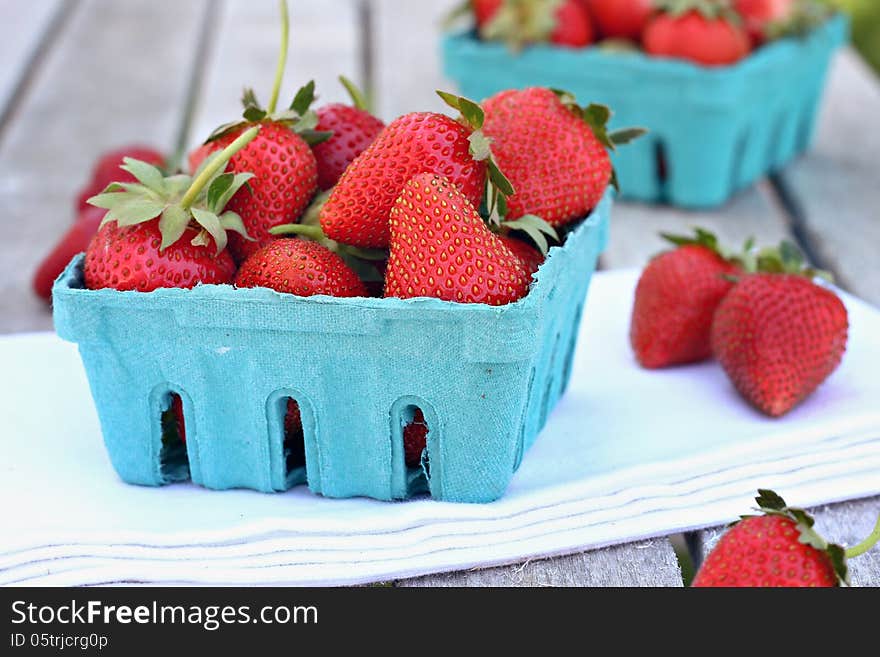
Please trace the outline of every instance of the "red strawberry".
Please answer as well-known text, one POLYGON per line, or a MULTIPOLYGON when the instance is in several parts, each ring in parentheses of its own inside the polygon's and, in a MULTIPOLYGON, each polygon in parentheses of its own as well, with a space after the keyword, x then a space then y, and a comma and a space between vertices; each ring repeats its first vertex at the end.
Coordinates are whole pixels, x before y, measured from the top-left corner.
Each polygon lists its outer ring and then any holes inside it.
POLYGON ((522 264, 498 236, 491 233, 468 198, 449 179, 432 174, 419 174, 407 182, 390 212, 391 240, 386 278, 385 297, 431 297, 464 303, 485 303, 491 305, 504 305, 527 295, 530 279, 522 264))
POLYGON ((198 231, 187 227, 181 240, 161 250, 162 238, 157 220, 120 228, 114 220, 104 224, 91 241, 85 256, 85 282, 88 289, 108 288, 146 292, 165 287, 189 288, 201 283, 230 284, 235 276, 235 264, 228 252, 224 250, 217 253, 214 244, 194 245, 189 242, 198 236, 198 231))
POLYGON ((646 52, 654 56, 686 59, 707 66, 721 66, 735 63, 748 55, 751 48, 747 34, 739 25, 736 18, 723 3, 708 3, 703 0, 694 0, 684 6, 694 8, 685 10, 679 0, 669 0, 668 6, 676 9, 658 14, 646 27, 643 37, 643 45, 646 52))
POLYGON ((520 261, 526 271, 530 276, 536 272, 545 260, 545 256, 537 249, 523 241, 519 239, 504 235, 498 237, 504 244, 520 261))
POLYGON ((785 20, 791 13, 797 0, 735 0, 734 7, 743 19, 750 37, 755 45, 763 42, 765 38, 765 29, 770 23, 785 20))
POLYGON ((161 168, 165 163, 164 155, 151 147, 139 145, 130 145, 109 151, 102 155, 97 161, 93 169, 89 183, 81 190, 77 198, 77 211, 82 212, 90 207, 87 202, 88 198, 101 193, 111 182, 135 182, 134 176, 120 168, 125 157, 143 161, 161 168))
POLYGON ((387 246, 389 242, 389 211, 406 183, 418 173, 431 173, 444 175, 460 190, 472 205, 479 206, 485 185, 486 162, 475 160, 471 153, 469 138, 474 130, 445 115, 425 112, 403 115, 388 125, 375 140, 345 171, 321 211, 321 227, 328 238, 353 246, 374 248, 387 246))
POLYGON ((608 38, 627 39, 635 41, 640 40, 641 34, 654 10, 654 0, 582 0, 591 13, 603 37, 608 38))
POLYGON ((185 444, 186 442, 186 436, 185 421, 181 396, 174 394, 172 398, 171 410, 174 416, 176 424, 177 434, 181 441, 185 444))
POLYGON ((426 440, 428 432, 428 427, 426 423, 421 409, 415 409, 412 421, 403 428, 403 437, 405 460, 406 467, 415 468, 420 466, 421 456, 426 446, 426 440))
POLYGON ((846 348, 848 328, 847 311, 840 299, 831 291, 816 284, 803 275, 786 273, 761 273, 744 276, 732 289, 718 307, 712 326, 711 341, 713 352, 739 392, 758 409, 771 416, 781 416, 807 397, 838 367, 846 348))
POLYGON ((85 210, 81 211, 77 220, 67 231, 41 263, 35 272, 32 283, 36 294, 47 301, 51 300, 51 292, 53 283, 76 254, 86 251, 91 240, 99 228, 100 224, 106 213, 105 210, 88 205, 85 210))
POLYGON ((229 200, 249 179, 251 174, 233 174, 222 171, 230 158, 253 139, 260 129, 255 127, 247 131, 217 157, 195 180, 181 174, 164 178, 159 170, 146 163, 126 158, 124 169, 138 180, 125 186, 111 185, 103 194, 90 198, 89 203, 107 211, 102 226, 89 244, 85 257, 84 272, 86 286, 91 289, 109 288, 147 292, 163 287, 189 288, 201 283, 230 283, 235 275, 235 263, 225 248, 228 230, 243 232, 240 216, 223 208, 229 200))
POLYGON ((515 219, 530 214, 537 215, 555 227, 586 216, 600 201, 612 179, 613 171, 607 148, 613 146, 612 140, 626 141, 636 135, 639 131, 607 135, 604 124, 611 115, 605 107, 594 105, 581 110, 570 95, 536 87, 522 90, 503 91, 484 101, 485 120, 483 131, 493 141, 492 148, 499 167, 509 179, 516 192, 507 200, 508 218, 515 219))
POLYGON ((834 587, 848 583, 847 559, 867 551, 880 538, 880 531, 858 546, 847 551, 835 544, 829 544, 813 530, 813 519, 802 509, 788 507, 782 498, 772 491, 759 489, 758 504, 765 515, 746 516, 725 533, 701 566, 693 582, 693 587, 834 587))
POLYGON ((235 285, 242 288, 265 287, 281 292, 300 296, 325 295, 344 297, 368 296, 367 290, 355 272, 349 268, 341 257, 318 243, 306 240, 282 238, 274 240, 250 256, 242 265, 235 279, 235 285))
POLYGON ((482 38, 489 40, 503 40, 516 49, 531 43, 549 42, 560 46, 573 47, 584 47, 593 41, 593 25, 589 14, 581 0, 562 0, 557 3, 549 3, 544 0, 516 0, 480 7, 474 6, 477 25, 482 38))
POLYGON ((479 28, 486 24, 496 13, 502 5, 505 0, 471 0, 472 8, 477 26, 479 28))
POLYGON ((385 126, 384 122, 372 115, 367 109, 365 99, 358 89, 346 79, 339 78, 351 95, 354 105, 335 104, 327 105, 317 109, 318 122, 316 131, 332 133, 332 137, 312 147, 317 163, 317 185, 322 190, 327 190, 336 184, 343 172, 354 159, 370 145, 385 126))
MULTIPOLYGON (((268 230, 274 226, 295 221, 308 205, 317 188, 317 163, 309 145, 285 123, 270 121, 261 124, 262 128, 257 138, 230 161, 230 170, 234 172, 252 172, 255 176, 250 182, 250 189, 243 189, 228 203, 228 208, 240 216, 252 241, 246 240, 240 235, 230 235, 229 248, 236 260, 240 262, 273 239, 268 230)), ((247 126, 242 125, 212 142, 215 151, 224 148, 237 138, 247 126)))
POLYGON ((674 250, 668 251, 654 258, 643 271, 637 286, 630 325, 630 341, 638 361, 645 368, 657 368, 700 361, 711 357, 711 324, 717 306, 734 285, 726 276, 741 272, 738 264, 720 253, 715 236, 698 228, 695 239, 663 236, 679 246, 674 250))

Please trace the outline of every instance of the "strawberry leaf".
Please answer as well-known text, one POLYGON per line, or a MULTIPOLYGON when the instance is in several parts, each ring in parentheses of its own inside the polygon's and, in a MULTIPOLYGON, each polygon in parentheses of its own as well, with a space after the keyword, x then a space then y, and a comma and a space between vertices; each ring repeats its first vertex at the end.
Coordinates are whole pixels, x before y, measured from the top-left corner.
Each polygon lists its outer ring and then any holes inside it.
POLYGON ((227 241, 227 236, 218 216, 213 212, 194 207, 190 210, 197 224, 206 230, 214 240, 216 247, 218 253, 226 247, 227 241))
POLYGON ((190 215, 184 209, 177 205, 169 205, 163 212, 159 221, 159 228, 162 239, 159 251, 162 251, 179 240, 183 235, 190 222, 190 215))
POLYGON ((227 211, 222 214, 219 217, 220 224, 224 230, 231 230, 236 232, 249 241, 255 241, 248 233, 240 216, 236 213, 232 211, 227 211))
POLYGON ((207 204, 208 208, 213 210, 217 207, 218 203, 232 185, 235 177, 234 173, 223 173, 218 176, 209 184, 207 194, 207 204))
POLYGON ((162 172, 156 167, 140 160, 128 157, 123 158, 124 163, 120 168, 126 171, 135 177, 142 185, 158 194, 162 194, 165 190, 162 172))
POLYGON ((616 146, 628 144, 649 132, 646 129, 638 127, 631 127, 629 128, 621 129, 608 134, 610 141, 616 146))
POLYGON ((458 110, 468 125, 475 130, 479 130, 482 128, 485 118, 484 112, 480 105, 467 98, 439 90, 435 91, 441 99, 452 108, 458 110))
POLYGON ((306 114, 315 99, 315 80, 311 80, 298 90, 289 108, 301 116, 306 114))
POLYGON ((123 200, 109 209, 115 219, 120 227, 135 225, 158 217, 164 210, 165 204, 157 201, 136 197, 123 200))

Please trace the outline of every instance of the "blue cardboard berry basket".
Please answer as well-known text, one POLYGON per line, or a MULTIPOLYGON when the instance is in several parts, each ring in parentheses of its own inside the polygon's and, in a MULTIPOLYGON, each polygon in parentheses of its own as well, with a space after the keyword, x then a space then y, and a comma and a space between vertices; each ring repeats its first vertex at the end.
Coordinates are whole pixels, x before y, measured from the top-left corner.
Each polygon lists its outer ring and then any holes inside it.
POLYGON ((848 20, 839 14, 803 38, 786 38, 760 49, 736 65, 719 68, 702 67, 685 61, 653 58, 639 53, 614 53, 595 48, 577 50, 537 44, 515 55, 504 44, 479 41, 472 32, 444 36, 442 54, 446 76, 455 81, 464 95, 479 100, 505 89, 542 85, 564 89, 576 95, 581 102, 599 102, 614 108, 612 128, 636 125, 648 128, 650 133, 614 154, 623 196, 649 202, 665 202, 684 207, 716 207, 763 176, 779 170, 811 145, 823 89, 832 54, 848 37, 848 20))
POLYGON ((427 491, 434 499, 461 502, 487 502, 499 498, 568 383, 585 296, 599 255, 606 243, 613 195, 610 190, 597 209, 571 232, 562 246, 552 248, 526 297, 507 306, 465 305, 424 298, 407 300, 366 298, 299 297, 266 289, 239 289, 226 285, 204 285, 191 289, 161 289, 148 293, 84 289, 82 254, 72 261, 53 288, 54 323, 60 337, 78 344, 112 465, 126 483, 157 486, 186 478, 211 489, 248 488, 271 493, 306 483, 313 492, 332 497, 366 496, 383 500, 402 499, 427 491), (428 424, 427 445, 420 468, 405 467, 402 430, 419 408, 428 424), (186 447, 164 445, 161 418, 174 394, 181 398, 186 426, 186 447), (285 445, 284 414, 290 398, 298 403, 303 430, 301 445, 285 445), (304 464, 285 457, 296 451, 304 453, 304 464))

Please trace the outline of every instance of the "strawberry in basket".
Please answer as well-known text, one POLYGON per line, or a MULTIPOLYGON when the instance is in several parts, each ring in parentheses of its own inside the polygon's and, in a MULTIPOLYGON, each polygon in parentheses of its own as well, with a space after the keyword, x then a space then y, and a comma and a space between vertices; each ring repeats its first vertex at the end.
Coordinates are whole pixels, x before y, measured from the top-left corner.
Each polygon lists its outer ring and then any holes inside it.
POLYGON ((740 16, 731 9, 728 3, 720 0, 658 0, 657 5, 661 10, 646 27, 643 36, 643 46, 648 55, 686 59, 707 66, 719 66, 732 64, 746 57, 751 49, 749 38, 742 26, 740 16))

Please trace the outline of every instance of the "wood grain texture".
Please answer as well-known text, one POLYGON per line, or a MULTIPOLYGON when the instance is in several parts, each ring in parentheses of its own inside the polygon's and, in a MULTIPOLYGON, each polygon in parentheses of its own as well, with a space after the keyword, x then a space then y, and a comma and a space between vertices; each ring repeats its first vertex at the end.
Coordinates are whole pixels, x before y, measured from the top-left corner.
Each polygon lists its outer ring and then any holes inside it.
POLYGON ((142 142, 164 148, 172 147, 186 92, 186 86, 204 5, 200 2, 179 3, 172 0, 131 0, 121 3, 110 0, 81 1, 49 52, 6 134, 0 152, 0 204, 4 209, 4 250, 0 280, 0 333, 52 328, 50 312, 31 292, 30 279, 38 262, 74 218, 74 198, 78 188, 87 181, 94 160, 102 150, 132 142, 142 142))
POLYGON ((3 0, 0 4, 0 15, 4 16, 0 24, 0 60, 3 64, 0 68, 0 117, 6 117, 11 95, 23 85, 23 77, 30 74, 29 65, 39 50, 55 17, 63 4, 63 0, 43 0, 36 2, 24 2, 13 0, 3 0))
POLYGON ((677 560, 666 539, 662 538, 582 553, 526 562, 522 564, 424 576, 396 582, 399 587, 449 587, 470 586, 493 587, 537 587, 541 586, 574 587, 682 587, 682 581, 677 560))
MULTIPOLYGON (((201 142, 219 125, 240 118, 242 113, 240 101, 244 87, 252 87, 263 104, 268 102, 275 73, 280 44, 279 8, 276 2, 255 2, 248 0, 228 0, 217 7, 218 23, 211 58, 207 65, 201 100, 197 107, 189 142, 193 146, 201 142)), ((297 89, 311 79, 315 80, 318 99, 316 106, 331 102, 348 102, 348 96, 336 78, 342 73, 360 85, 358 78, 356 5, 353 0, 335 0, 332 16, 327 14, 326 3, 314 0, 289 2, 290 20, 289 56, 278 104, 279 109, 289 106, 297 89)))
POLYGON ((804 234, 824 265, 834 269, 841 286, 876 304, 880 305, 880 201, 880 176, 876 158, 880 150, 880 131, 877 127, 880 114, 880 81, 851 49, 840 54, 833 65, 819 125, 816 145, 812 152, 787 169, 779 179, 792 198, 795 214, 803 226, 804 234))
MULTIPOLYGON (((860 542, 870 534, 880 512, 880 496, 868 499, 852 501, 818 507, 809 510, 816 520, 816 529, 827 540, 849 547, 860 542)), ((873 550, 849 561, 852 586, 880 586, 880 546, 876 546, 873 550)), ((725 530, 724 528, 713 528, 702 533, 703 551, 705 556, 715 546, 725 530)))

